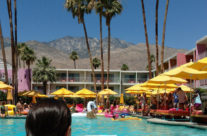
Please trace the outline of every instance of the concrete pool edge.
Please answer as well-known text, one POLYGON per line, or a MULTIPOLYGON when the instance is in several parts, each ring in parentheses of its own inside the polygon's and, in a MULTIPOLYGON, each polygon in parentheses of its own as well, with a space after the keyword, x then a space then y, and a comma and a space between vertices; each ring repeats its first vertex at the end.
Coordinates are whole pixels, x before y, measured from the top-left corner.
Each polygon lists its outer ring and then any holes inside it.
POLYGON ((166 125, 181 126, 189 127, 194 128, 203 129, 207 130, 207 125, 200 124, 192 122, 183 122, 171 121, 155 118, 150 118, 152 119, 147 119, 147 122, 157 124, 166 125))

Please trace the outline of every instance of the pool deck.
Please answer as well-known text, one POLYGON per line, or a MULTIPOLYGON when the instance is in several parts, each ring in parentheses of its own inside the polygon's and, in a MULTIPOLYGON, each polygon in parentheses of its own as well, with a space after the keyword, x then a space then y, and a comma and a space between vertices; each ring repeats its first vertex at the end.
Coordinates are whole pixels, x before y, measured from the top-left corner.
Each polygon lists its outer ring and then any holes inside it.
POLYGON ((193 122, 185 122, 171 121, 161 119, 155 118, 150 118, 152 119, 148 119, 146 120, 150 123, 158 124, 167 125, 180 126, 184 126, 194 128, 203 129, 207 130, 207 125, 195 123, 193 122))

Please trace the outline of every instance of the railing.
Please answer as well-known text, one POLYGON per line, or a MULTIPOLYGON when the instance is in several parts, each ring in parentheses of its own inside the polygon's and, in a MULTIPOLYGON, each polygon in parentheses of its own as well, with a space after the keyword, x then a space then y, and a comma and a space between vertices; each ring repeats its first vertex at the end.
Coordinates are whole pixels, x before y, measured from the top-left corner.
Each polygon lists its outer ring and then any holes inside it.
POLYGON ((200 80, 200 86, 206 86, 207 84, 207 79, 203 80, 200 80))
POLYGON ((136 83, 136 78, 122 78, 123 83, 136 83))
MULTIPOLYGON (((109 78, 109 82, 112 83, 119 83, 120 81, 120 79, 118 78, 109 78)), ((86 82, 93 82, 93 77, 86 77, 86 82)), ((96 77, 96 81, 97 83, 101 83, 101 78, 100 77, 96 77)), ((104 78, 104 82, 106 83, 107 82, 107 78, 104 78)))
POLYGON ((68 80, 68 82, 84 82, 84 77, 69 77, 68 80))
POLYGON ((66 82, 66 77, 57 77, 56 82, 66 82))
POLYGON ((138 78, 137 81, 137 83, 143 83, 147 81, 149 79, 147 78, 138 78))

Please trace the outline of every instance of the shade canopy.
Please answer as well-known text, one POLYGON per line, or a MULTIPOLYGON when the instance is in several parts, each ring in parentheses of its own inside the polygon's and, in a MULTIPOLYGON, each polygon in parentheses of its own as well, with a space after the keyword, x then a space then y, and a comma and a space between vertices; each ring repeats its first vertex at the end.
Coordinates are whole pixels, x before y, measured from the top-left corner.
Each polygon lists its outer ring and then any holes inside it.
POLYGON ((117 93, 116 92, 111 90, 112 89, 105 89, 101 91, 97 94, 102 95, 116 95, 117 93))
POLYGON ((151 92, 147 91, 134 91, 128 90, 130 91, 126 91, 125 93, 132 94, 143 94, 141 93, 151 94, 151 92))
POLYGON ((177 88, 177 85, 173 84, 162 84, 150 83, 146 82, 142 84, 139 86, 150 88, 152 89, 161 88, 165 89, 170 88, 177 88))
POLYGON ((188 67, 198 70, 203 71, 207 71, 207 57, 204 58, 199 60, 190 66, 188 67))
POLYGON ((189 67, 194 63, 190 62, 189 63, 182 65, 176 68, 164 73, 165 75, 170 76, 177 77, 185 79, 198 80, 207 79, 207 71, 199 71, 195 69, 189 68, 189 67))
POLYGON ((39 93, 38 91, 32 90, 33 91, 29 91, 21 95, 24 96, 33 97, 37 97, 44 98, 42 97, 47 97, 49 96, 39 93))
POLYGON ((68 95, 73 95, 74 93, 72 91, 68 90, 66 88, 62 88, 50 94, 53 95, 61 96, 68 95))
POLYGON ((77 95, 96 95, 96 93, 94 93, 94 92, 89 90, 85 88, 84 88, 80 90, 75 93, 77 95))
POLYGON ((162 74, 160 75, 155 77, 149 80, 148 79, 148 83, 159 83, 162 84, 160 83, 169 84, 174 84, 187 83, 187 81, 181 78, 167 76, 167 75, 162 74))
POLYGON ((13 89, 13 87, 9 85, 2 83, 0 83, 0 89, 4 90, 13 89))
POLYGON ((130 87, 124 90, 131 91, 147 91, 148 89, 149 88, 145 88, 140 86, 142 84, 137 84, 135 85, 130 87))
POLYGON ((182 86, 178 86, 185 92, 193 92, 193 89, 185 85, 180 85, 182 86))

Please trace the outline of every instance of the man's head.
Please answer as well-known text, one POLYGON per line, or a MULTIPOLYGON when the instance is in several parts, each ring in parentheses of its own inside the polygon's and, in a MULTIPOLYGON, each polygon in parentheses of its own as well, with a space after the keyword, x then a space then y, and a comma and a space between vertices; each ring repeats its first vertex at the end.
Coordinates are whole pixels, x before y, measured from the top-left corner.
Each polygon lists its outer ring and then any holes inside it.
POLYGON ((182 91, 181 87, 180 87, 176 89, 178 90, 176 91, 182 91))
POLYGON ((38 103, 32 106, 31 110, 30 110, 26 120, 26 124, 25 125, 27 136, 70 136, 71 130, 70 125, 71 127, 71 115, 70 110, 69 110, 64 102, 60 100, 48 99, 47 100, 41 101, 38 103))

